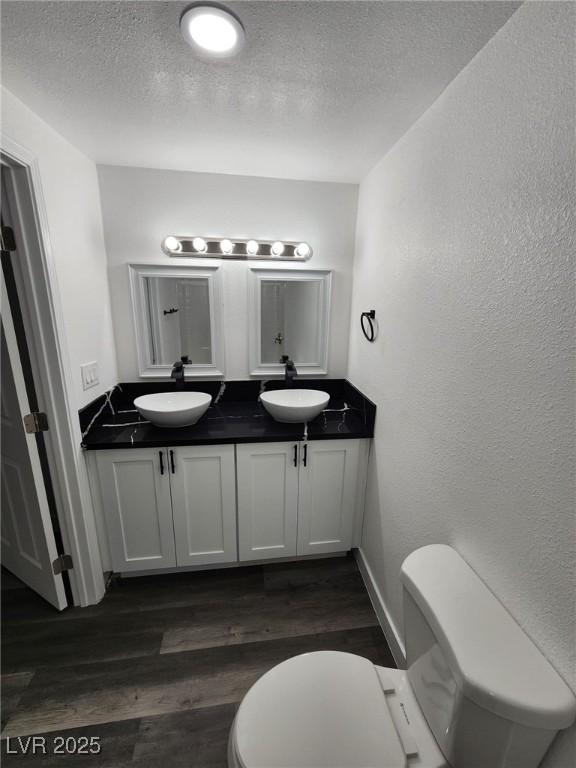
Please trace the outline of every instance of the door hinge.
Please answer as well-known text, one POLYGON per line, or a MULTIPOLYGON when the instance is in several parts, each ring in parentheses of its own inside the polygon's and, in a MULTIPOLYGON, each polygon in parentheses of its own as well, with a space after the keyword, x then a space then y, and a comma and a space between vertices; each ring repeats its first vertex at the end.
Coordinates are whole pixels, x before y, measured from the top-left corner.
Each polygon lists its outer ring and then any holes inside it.
POLYGON ((49 427, 46 413, 42 412, 32 412, 23 417, 24 426, 26 433, 32 434, 41 432, 48 431, 49 427))
POLYGON ((2 226, 0 232, 0 250, 6 252, 12 252, 16 250, 16 244, 15 240, 14 233, 11 227, 7 226, 2 226))
POLYGON ((62 554, 57 557, 52 563, 54 575, 62 574, 60 573, 73 569, 73 564, 72 557, 67 554, 62 554))

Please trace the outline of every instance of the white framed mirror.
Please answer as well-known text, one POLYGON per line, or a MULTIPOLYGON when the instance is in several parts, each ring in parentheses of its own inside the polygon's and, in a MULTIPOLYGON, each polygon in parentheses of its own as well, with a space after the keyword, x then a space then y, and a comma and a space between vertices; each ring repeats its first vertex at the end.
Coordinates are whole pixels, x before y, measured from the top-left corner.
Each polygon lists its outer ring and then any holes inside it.
POLYGON ((169 377, 175 361, 185 358, 185 371, 187 376, 224 376, 224 346, 222 328, 222 305, 219 267, 170 267, 132 264, 129 268, 139 369, 140 377, 169 377))
POLYGON ((307 375, 326 375, 328 371, 328 337, 332 272, 328 270, 304 270, 252 268, 249 277, 250 375, 271 376, 282 374, 284 367, 280 360, 285 354, 293 361, 300 374, 307 375))

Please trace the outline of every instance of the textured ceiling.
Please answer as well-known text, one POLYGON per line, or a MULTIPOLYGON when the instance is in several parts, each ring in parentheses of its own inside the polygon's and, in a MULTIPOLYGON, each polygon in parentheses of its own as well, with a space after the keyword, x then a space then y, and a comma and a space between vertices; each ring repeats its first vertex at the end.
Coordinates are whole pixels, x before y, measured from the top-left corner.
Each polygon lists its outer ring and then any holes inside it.
POLYGON ((197 60, 179 34, 178 21, 186 2, 2 2, 2 78, 5 85, 59 131, 99 163, 308 179, 357 181, 441 93, 444 88, 510 17, 520 3, 496 2, 292 2, 262 0, 258 2, 230 2, 246 27, 247 45, 239 57, 228 62, 208 63, 197 60))

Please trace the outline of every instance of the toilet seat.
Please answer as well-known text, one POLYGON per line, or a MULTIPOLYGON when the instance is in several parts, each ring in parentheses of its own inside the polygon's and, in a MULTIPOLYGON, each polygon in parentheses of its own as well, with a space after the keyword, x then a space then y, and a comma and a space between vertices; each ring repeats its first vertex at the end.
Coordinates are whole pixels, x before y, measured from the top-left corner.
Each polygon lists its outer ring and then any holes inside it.
POLYGON ((238 711, 231 735, 230 765, 240 768, 406 768, 407 756, 393 721, 376 667, 368 659, 344 652, 322 651, 294 657, 278 665, 258 680, 246 695, 238 711))

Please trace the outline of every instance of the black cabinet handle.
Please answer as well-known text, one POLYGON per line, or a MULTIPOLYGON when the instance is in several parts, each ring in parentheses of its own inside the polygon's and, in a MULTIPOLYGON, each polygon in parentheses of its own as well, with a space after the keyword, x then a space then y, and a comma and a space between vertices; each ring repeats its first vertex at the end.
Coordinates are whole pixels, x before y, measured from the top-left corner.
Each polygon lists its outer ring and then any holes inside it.
POLYGON ((174 451, 170 450, 170 455, 171 471, 173 475, 175 472, 175 471, 174 451))
POLYGON ((163 451, 159 451, 160 472, 161 476, 162 474, 163 476, 164 472, 163 451))
POLYGON ((307 447, 308 449, 307 442, 304 446, 303 451, 303 466, 306 467, 307 465, 307 447))
POLYGON ((297 467, 298 459, 298 446, 296 443, 294 446, 294 452, 293 463, 295 467, 297 467))

